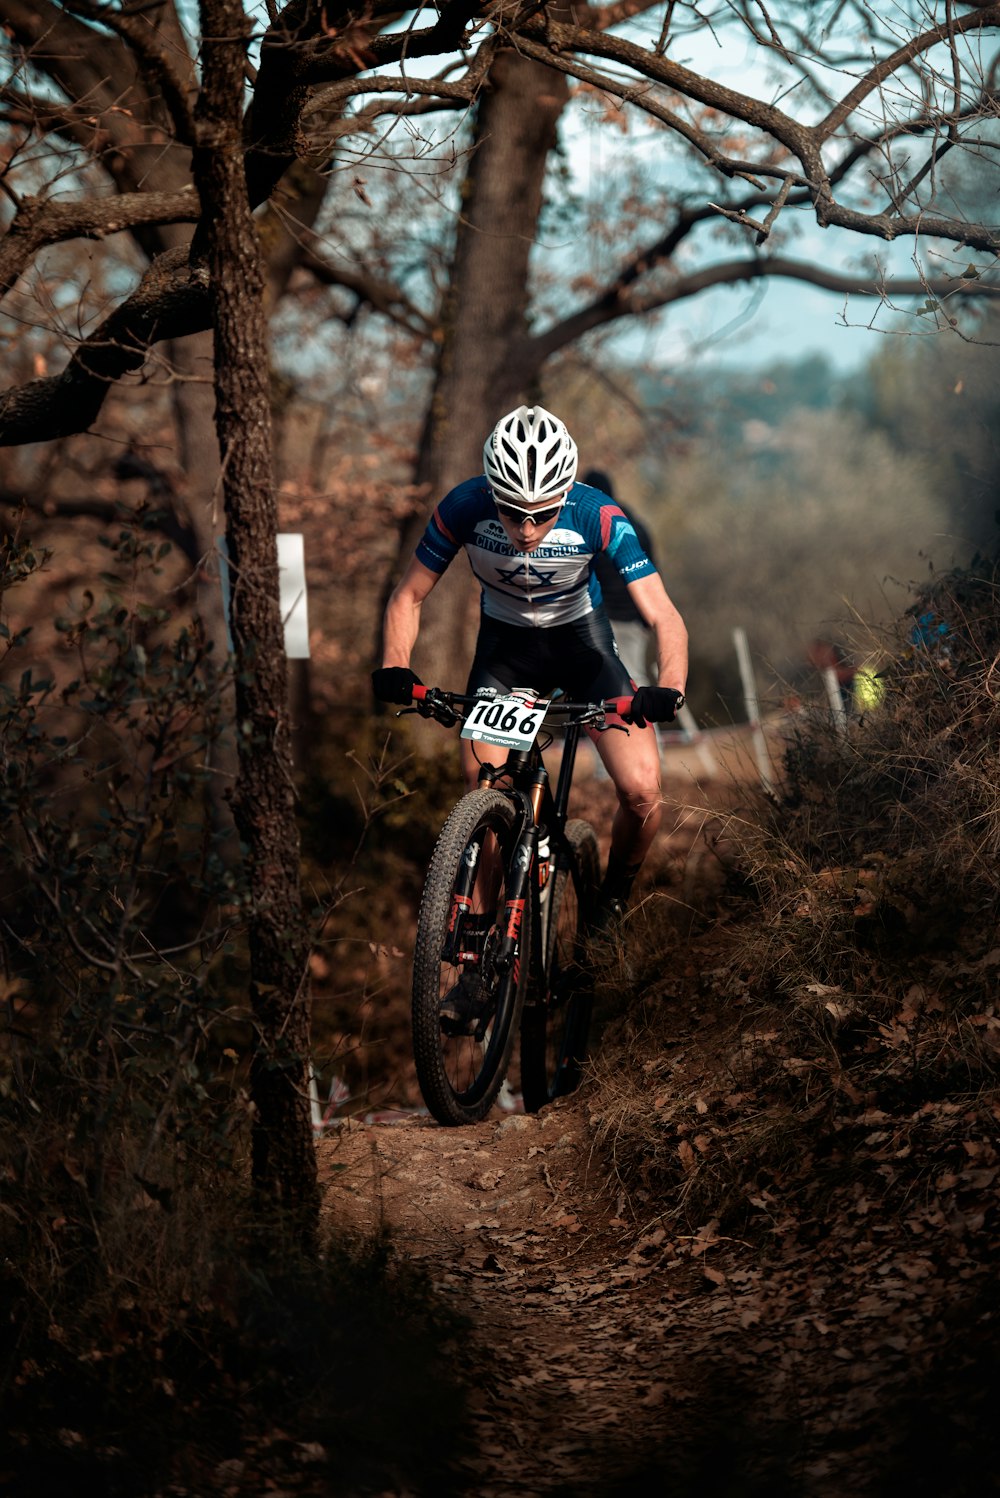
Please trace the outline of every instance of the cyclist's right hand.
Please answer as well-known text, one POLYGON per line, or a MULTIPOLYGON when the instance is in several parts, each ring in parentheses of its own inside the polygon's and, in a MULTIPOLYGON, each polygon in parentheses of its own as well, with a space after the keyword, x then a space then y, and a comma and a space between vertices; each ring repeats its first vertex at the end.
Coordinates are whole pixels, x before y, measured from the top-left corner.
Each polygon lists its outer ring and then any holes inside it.
POLYGON ((684 705, 684 695, 675 689, 645 685, 637 688, 630 705, 621 715, 625 723, 632 723, 639 728, 645 728, 648 723, 673 721, 679 708, 684 705))
POLYGON ((390 667, 375 669, 371 674, 372 686, 375 697, 382 702, 403 706, 409 705, 413 699, 413 687, 422 685, 419 677, 408 667, 390 667))

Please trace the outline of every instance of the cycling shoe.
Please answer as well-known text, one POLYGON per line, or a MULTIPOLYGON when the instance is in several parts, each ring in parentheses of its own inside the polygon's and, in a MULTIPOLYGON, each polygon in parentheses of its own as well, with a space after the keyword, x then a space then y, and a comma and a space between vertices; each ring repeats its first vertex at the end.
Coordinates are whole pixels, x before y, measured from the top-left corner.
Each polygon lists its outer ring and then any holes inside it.
POLYGON ((484 987, 480 973, 477 969, 466 969, 461 975, 458 982, 442 1000, 440 1008, 440 1028, 445 1035, 452 1037, 475 1035, 491 1012, 491 997, 484 987))

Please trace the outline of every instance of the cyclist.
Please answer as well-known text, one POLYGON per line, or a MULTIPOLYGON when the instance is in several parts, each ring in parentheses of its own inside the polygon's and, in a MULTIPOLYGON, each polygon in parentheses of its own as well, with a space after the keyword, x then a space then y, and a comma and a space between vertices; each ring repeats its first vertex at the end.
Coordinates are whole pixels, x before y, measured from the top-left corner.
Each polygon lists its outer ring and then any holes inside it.
MULTIPOLYGON (((624 913, 638 871, 661 824, 660 756, 652 723, 672 720, 684 700, 687 669, 687 631, 624 511, 606 494, 576 481, 577 449, 563 421, 540 406, 522 406, 500 419, 484 445, 484 473, 457 485, 438 505, 404 574, 390 598, 384 618, 382 667, 371 674, 375 696, 388 703, 407 704, 419 679, 409 667, 424 602, 462 546, 482 589, 479 636, 466 690, 471 695, 480 687, 531 687, 542 693, 559 687, 571 701, 593 701, 634 694, 626 721, 634 731, 591 733, 619 798, 596 924, 603 928, 624 913), (602 551, 610 556, 642 618, 655 635, 659 685, 636 686, 619 657, 591 560, 602 551)), ((478 763, 472 741, 462 740, 463 771, 470 788, 477 783, 478 763)))

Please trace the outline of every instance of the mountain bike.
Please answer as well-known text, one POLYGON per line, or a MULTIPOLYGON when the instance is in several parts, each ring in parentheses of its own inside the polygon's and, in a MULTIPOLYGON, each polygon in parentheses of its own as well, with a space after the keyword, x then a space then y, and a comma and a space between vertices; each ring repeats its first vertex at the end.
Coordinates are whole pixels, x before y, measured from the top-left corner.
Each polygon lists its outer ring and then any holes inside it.
POLYGON ((415 1063, 423 1097, 433 1117, 454 1126, 483 1119, 493 1105, 505 1079, 516 1035, 520 1032, 520 1071, 525 1110, 532 1112, 576 1087, 586 1050, 593 998, 585 964, 585 947, 599 887, 599 850, 594 830, 586 821, 566 819, 579 735, 588 726, 603 732, 621 726, 605 720, 630 709, 631 696, 591 704, 539 698, 531 691, 482 689, 473 697, 417 685, 413 689, 414 710, 449 727, 462 723, 462 736, 507 752, 501 764, 482 763, 477 789, 462 796, 446 820, 431 859, 419 910, 413 972, 412 1025, 415 1063), (543 756, 560 730, 566 734, 554 793, 543 756))

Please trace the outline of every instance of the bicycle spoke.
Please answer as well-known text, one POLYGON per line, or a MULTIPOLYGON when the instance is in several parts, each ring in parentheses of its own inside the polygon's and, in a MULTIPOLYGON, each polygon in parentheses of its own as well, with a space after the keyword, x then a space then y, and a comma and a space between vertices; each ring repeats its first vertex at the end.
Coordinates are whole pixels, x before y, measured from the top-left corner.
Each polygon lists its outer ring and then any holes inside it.
POLYGON ((481 790, 465 796, 447 821, 435 850, 420 911, 415 959, 413 1013, 414 1052, 421 1089, 430 1111, 443 1123, 465 1123, 485 1116, 492 1106, 504 1078, 524 989, 524 952, 513 958, 502 936, 507 890, 504 862, 515 821, 514 803, 500 791, 481 790), (475 897, 479 903, 488 895, 489 910, 466 910, 470 902, 457 892, 492 840, 496 859, 496 872, 484 880, 480 868, 475 897))

